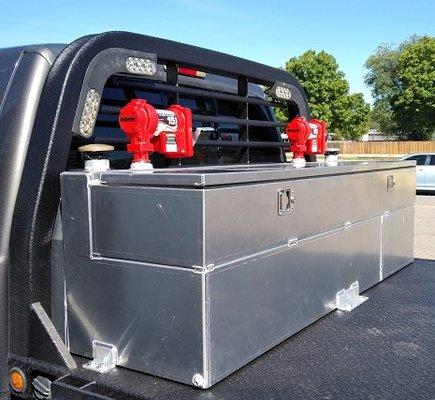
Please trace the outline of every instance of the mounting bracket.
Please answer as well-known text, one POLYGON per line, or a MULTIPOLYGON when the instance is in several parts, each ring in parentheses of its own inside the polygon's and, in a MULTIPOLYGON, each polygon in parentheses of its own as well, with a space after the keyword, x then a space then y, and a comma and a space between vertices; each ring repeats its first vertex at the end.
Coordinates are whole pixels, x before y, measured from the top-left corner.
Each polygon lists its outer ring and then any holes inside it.
POLYGON ((118 353, 117 348, 113 345, 104 343, 97 341, 93 341, 92 345, 93 347, 93 358, 94 359, 83 365, 83 368, 98 372, 103 374, 113 369, 117 365, 118 359, 118 353))
POLYGON ((368 299, 368 297, 359 295, 359 282, 357 281, 352 283, 348 289, 343 289, 336 293, 336 303, 335 305, 338 310, 343 311, 347 311, 349 312, 363 303, 368 299))

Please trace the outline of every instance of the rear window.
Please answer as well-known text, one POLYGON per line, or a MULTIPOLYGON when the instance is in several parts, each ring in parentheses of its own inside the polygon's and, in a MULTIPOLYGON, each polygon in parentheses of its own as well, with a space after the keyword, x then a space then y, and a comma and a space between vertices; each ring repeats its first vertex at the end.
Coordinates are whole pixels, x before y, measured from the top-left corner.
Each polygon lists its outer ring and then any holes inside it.
POLYGON ((416 155, 414 156, 408 157, 407 160, 412 160, 417 162, 417 165, 425 165, 427 157, 427 155, 416 155))
MULTIPOLYGON (((153 164, 157 167, 162 167, 174 165, 213 165, 255 162, 276 162, 282 159, 282 150, 278 148, 255 148, 219 146, 219 143, 227 143, 233 141, 280 141, 281 135, 277 127, 261 127, 251 126, 247 128, 232 122, 232 119, 236 120, 241 118, 241 105, 237 102, 211 98, 206 96, 180 94, 178 98, 178 104, 191 109, 194 115, 206 118, 196 118, 193 123, 193 129, 198 142, 208 142, 207 145, 195 145, 194 157, 190 158, 175 159, 169 160, 157 154, 152 155, 153 164), (225 117, 225 122, 208 121, 207 117, 225 117), (212 146, 210 142, 217 142, 212 146)), ((110 155, 112 168, 128 168, 131 160, 129 154, 125 150, 126 137, 119 127, 117 113, 109 114, 99 113, 92 140, 99 143, 117 144, 117 150, 110 155)), ((127 88, 112 87, 108 86, 104 89, 101 106, 109 106, 122 107, 128 103, 129 99, 136 98, 143 98, 157 109, 166 109, 170 103, 169 93, 162 90, 127 88)), ((249 104, 248 109, 249 119, 264 121, 274 121, 274 116, 270 107, 263 105, 249 104)), ((77 152, 70 157, 70 168, 76 168, 82 165, 81 154, 77 152)), ((83 144, 83 139, 76 139, 80 141, 77 145, 83 144)))

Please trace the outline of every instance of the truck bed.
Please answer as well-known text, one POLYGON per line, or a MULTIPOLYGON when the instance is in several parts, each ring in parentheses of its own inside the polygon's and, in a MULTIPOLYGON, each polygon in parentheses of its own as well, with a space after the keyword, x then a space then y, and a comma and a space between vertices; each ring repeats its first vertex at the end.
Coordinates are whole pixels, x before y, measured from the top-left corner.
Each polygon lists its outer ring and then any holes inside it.
MULTIPOLYGON (((76 357, 79 368, 75 371, 75 362, 53 324, 51 302, 57 294, 52 285, 54 226, 61 197, 59 176, 66 170, 81 168, 84 160, 77 152, 80 145, 102 142, 113 145, 116 168, 127 169, 130 162, 125 156, 127 140, 119 129, 118 116, 122 106, 134 98, 147 99, 157 93, 154 109, 165 109, 175 104, 190 108, 191 97, 207 99, 192 105, 192 120, 197 128, 213 128, 215 135, 206 132, 196 143, 204 148, 192 165, 222 165, 284 162, 284 144, 280 132, 288 125, 275 120, 271 106, 287 109, 289 122, 299 115, 311 121, 307 98, 300 83, 285 71, 216 52, 161 39, 122 32, 110 32, 83 37, 66 46, 43 46, 8 50, 6 76, 7 97, 0 93, 3 99, 1 140, 8 152, 3 155, 0 167, 0 239, 0 377, 0 399, 9 398, 6 393, 10 368, 19 368, 28 382, 24 392, 11 394, 11 400, 34 399, 34 383, 42 393, 47 393, 51 381, 52 399, 127 399, 326 398, 430 398, 433 391, 430 372, 434 369, 430 351, 433 347, 433 264, 421 260, 369 291, 370 300, 350 314, 332 313, 208 390, 196 390, 188 386, 119 367, 103 376, 80 368, 88 359, 76 357), (127 67, 127 61, 138 57, 161 65, 159 75, 141 77, 127 67), (186 67, 217 77, 198 81, 189 76, 179 76, 180 68, 186 67), (291 89, 291 96, 278 96, 277 88, 291 89)), ((292 210, 291 188, 273 192, 274 215, 292 210)), ((390 228, 401 242, 391 254, 395 255, 411 244, 411 229, 399 229, 391 223, 390 228)), ((371 231, 359 236, 376 251, 383 251, 385 242, 374 242, 373 237, 380 231, 370 222, 371 231)), ((394 176, 386 176, 382 191, 394 195, 394 176)), ((375 201, 364 190, 359 198, 370 204, 375 201)), ((329 209, 338 211, 343 205, 339 197, 329 209)), ((351 221, 342 219, 347 223, 339 228, 353 233, 351 221)), ((303 203, 316 205, 315 190, 310 198, 303 203)), ((345 241, 338 241, 349 254, 354 254, 345 241)), ((293 307, 284 307, 282 317, 288 317, 293 307)), ((411 261, 413 252, 408 248, 408 257, 399 267, 411 261)), ((160 168, 174 165, 161 159, 160 168)), ((394 221, 405 222, 406 218, 395 215, 394 221)), ((287 249, 296 243, 286 237, 287 249)), ((332 254, 329 264, 334 267, 337 262, 332 254)), ((173 349, 187 349, 176 342, 173 349)), ((388 219, 394 213, 376 215, 388 219)), ((410 217, 412 200, 406 206, 410 217)), ((249 333, 256 330, 240 324, 249 333)), ((145 344, 148 336, 138 333, 145 344)), ((370 263, 361 262, 363 272, 370 263)), ((223 344, 239 345, 228 339, 223 344)), ((355 239, 354 246, 361 247, 361 242, 355 239)), ((169 362, 160 352, 160 359, 169 362)), ((119 328, 119 318, 113 325, 119 328)), ((261 319, 258 327, 265 328, 261 319)))
MULTIPOLYGON (((417 260, 411 264, 364 293, 370 297, 368 301, 350 313, 333 312, 292 337, 211 388, 207 390, 198 390, 185 385, 119 368, 105 375, 91 373, 96 382, 78 390, 87 399, 96 398, 90 393, 97 393, 104 396, 97 398, 178 399, 338 399, 346 398, 360 399, 434 399, 435 383, 433 375, 435 365, 433 355, 435 331, 435 309, 433 299, 435 288, 435 261, 417 260)), ((73 382, 72 377, 85 379, 89 382, 89 372, 79 369, 69 377, 55 384, 53 399, 69 399, 71 395, 69 383, 73 382)), ((86 359, 77 358, 78 364, 82 365, 86 359)), ((74 380, 74 386, 84 386, 85 382, 79 384, 74 380)))

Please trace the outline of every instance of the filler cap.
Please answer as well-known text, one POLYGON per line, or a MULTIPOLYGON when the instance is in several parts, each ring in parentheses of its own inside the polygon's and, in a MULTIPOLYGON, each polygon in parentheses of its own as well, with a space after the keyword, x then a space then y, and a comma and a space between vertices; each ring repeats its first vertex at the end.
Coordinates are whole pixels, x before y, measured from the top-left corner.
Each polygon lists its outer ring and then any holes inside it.
POLYGON ((107 144, 93 143, 95 144, 90 144, 84 145, 78 148, 78 151, 82 153, 97 153, 113 151, 115 147, 107 144))
POLYGON ((107 157, 107 153, 114 150, 114 146, 103 144, 96 143, 94 144, 90 144, 79 147, 78 151, 83 154, 83 157, 85 161, 85 171, 105 171, 110 170, 110 162, 107 157))

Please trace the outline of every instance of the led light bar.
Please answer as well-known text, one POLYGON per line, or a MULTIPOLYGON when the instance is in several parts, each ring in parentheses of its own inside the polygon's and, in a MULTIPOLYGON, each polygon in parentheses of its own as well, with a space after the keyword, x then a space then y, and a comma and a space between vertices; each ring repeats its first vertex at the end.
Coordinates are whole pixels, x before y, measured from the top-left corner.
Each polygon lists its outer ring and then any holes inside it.
POLYGON ((280 100, 286 100, 286 101, 290 100, 292 96, 291 89, 287 84, 279 82, 275 82, 275 83, 271 88, 267 90, 267 92, 270 96, 280 100))
POLYGON ((276 97, 281 98, 279 99, 287 100, 291 99, 291 92, 289 88, 281 86, 277 86, 275 91, 276 97))
POLYGON ((90 89, 87 93, 79 126, 80 134, 85 137, 89 137, 92 135, 98 112, 100 101, 100 96, 96 89, 90 89))
POLYGON ((156 74, 157 70, 157 65, 155 60, 149 58, 133 57, 128 57, 126 60, 126 68, 129 72, 143 75, 152 76, 156 74))

